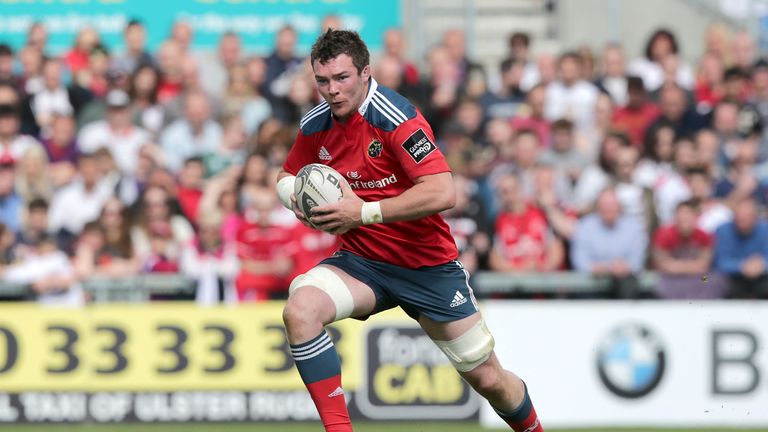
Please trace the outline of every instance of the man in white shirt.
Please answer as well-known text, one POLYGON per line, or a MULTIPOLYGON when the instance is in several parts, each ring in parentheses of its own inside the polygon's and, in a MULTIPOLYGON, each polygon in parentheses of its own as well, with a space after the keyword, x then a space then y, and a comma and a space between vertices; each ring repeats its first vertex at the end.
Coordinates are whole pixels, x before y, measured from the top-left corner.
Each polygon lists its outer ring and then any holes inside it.
POLYGON ((209 97, 203 92, 189 92, 184 99, 184 117, 170 124, 161 135, 160 142, 166 157, 166 167, 175 173, 180 170, 184 161, 191 157, 204 155, 209 152, 214 152, 218 147, 222 137, 222 127, 212 118, 209 97))
POLYGON ((578 131, 593 128, 595 120, 595 109, 599 91, 596 87, 582 78, 582 58, 576 53, 568 52, 561 56, 558 63, 559 79, 549 84, 546 89, 546 97, 544 114, 547 119, 553 121, 563 118, 573 121, 578 131))
POLYGON ((99 167, 95 155, 88 153, 81 153, 78 158, 78 168, 79 176, 70 183, 58 190, 53 196, 49 212, 49 223, 51 231, 63 237, 71 236, 72 238, 80 232, 86 223, 97 219, 105 202, 112 196, 112 191, 108 184, 102 181, 99 167))
POLYGON ((131 175, 135 174, 138 164, 139 149, 150 140, 150 134, 145 130, 132 124, 130 105, 130 98, 124 90, 115 89, 106 94, 105 103, 107 108, 105 120, 93 122, 85 126, 78 135, 78 147, 81 152, 92 153, 103 147, 108 148, 115 159, 120 170, 125 174, 131 175))

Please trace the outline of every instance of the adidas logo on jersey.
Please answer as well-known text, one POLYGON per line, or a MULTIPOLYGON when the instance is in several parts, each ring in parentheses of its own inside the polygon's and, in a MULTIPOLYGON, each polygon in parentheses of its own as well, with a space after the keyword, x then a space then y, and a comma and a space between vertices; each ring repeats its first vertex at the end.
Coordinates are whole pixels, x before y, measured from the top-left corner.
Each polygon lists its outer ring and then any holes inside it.
POLYGON ((321 146, 318 156, 320 160, 327 161, 331 161, 332 157, 328 151, 324 146, 321 146))
POLYGON ((467 298, 462 295, 459 291, 456 291, 456 293, 454 297, 452 302, 450 303, 450 307, 453 308, 460 306, 467 302, 467 298))
POLYGON ((341 387, 337 387, 333 392, 328 395, 329 398, 340 396, 344 395, 344 392, 342 388, 341 387))

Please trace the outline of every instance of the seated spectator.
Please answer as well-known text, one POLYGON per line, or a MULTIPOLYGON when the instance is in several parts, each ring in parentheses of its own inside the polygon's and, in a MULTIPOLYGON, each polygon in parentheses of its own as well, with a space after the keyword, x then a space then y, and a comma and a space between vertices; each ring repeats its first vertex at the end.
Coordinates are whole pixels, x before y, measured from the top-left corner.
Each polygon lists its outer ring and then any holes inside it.
POLYGON ((657 182, 666 175, 671 174, 675 168, 673 164, 675 150, 675 132, 673 127, 668 124, 660 123, 654 128, 648 131, 645 137, 642 150, 641 159, 635 172, 635 181, 644 187, 655 188, 657 182))
POLYGON ((196 227, 199 211, 199 207, 203 192, 205 174, 205 168, 202 158, 194 157, 186 160, 180 173, 177 189, 176 196, 183 214, 192 225, 196 227))
POLYGON ((49 201, 53 194, 54 186, 50 174, 48 158, 44 150, 41 146, 29 147, 17 162, 16 175, 16 191, 25 203, 27 203, 36 198, 44 198, 49 201))
POLYGON ((42 89, 32 96, 29 102, 36 123, 41 129, 40 136, 45 137, 50 136, 50 132, 51 122, 54 114, 67 115, 75 116, 76 105, 79 109, 84 101, 79 99, 72 91, 73 87, 68 89, 62 82, 61 61, 55 58, 49 58, 44 60, 42 67, 43 86, 42 89))
POLYGON ((244 128, 242 118, 236 114, 235 116, 225 117, 221 120, 222 124, 222 134, 221 141, 215 149, 207 152, 202 156, 205 166, 206 176, 209 177, 215 176, 221 172, 234 165, 242 165, 245 161, 247 154, 247 134, 244 128))
POLYGON ((293 225, 279 224, 274 217, 275 209, 280 206, 273 188, 254 187, 250 186, 241 191, 243 202, 243 216, 237 235, 238 253, 241 263, 240 272, 236 280, 237 293, 240 301, 260 301, 272 298, 286 298, 291 275, 295 268, 294 258, 297 248, 293 225))
POLYGON ((459 259, 471 276, 478 268, 487 269, 488 254, 490 250, 492 229, 482 202, 477 196, 478 186, 476 182, 461 175, 454 175, 454 182, 456 190, 456 201, 454 207, 443 212, 442 215, 449 226, 459 252, 459 259))
POLYGON ((627 105, 628 97, 628 78, 626 72, 626 62, 623 48, 621 44, 613 42, 605 45, 603 49, 602 62, 602 70, 598 78, 595 83, 602 93, 606 93, 611 97, 615 105, 619 107, 623 107, 627 105))
POLYGON ((216 149, 221 140, 222 131, 220 126, 212 117, 210 102, 207 96, 201 92, 193 92, 186 95, 184 99, 184 117, 170 124, 161 134, 160 141, 166 157, 166 167, 173 172, 179 172, 185 159, 195 156, 202 156, 206 153, 216 149))
POLYGON ((93 152, 101 148, 107 148, 113 155, 121 171, 127 175, 133 175, 137 169, 139 148, 149 140, 150 136, 148 132, 133 125, 130 108, 130 99, 127 93, 122 90, 116 89, 109 92, 105 99, 107 108, 106 119, 88 124, 78 133, 77 142, 79 151, 88 153, 93 152))
POLYGON ((132 116, 134 124, 150 133, 152 139, 157 139, 167 119, 167 114, 165 110, 158 100, 158 94, 160 82, 160 72, 157 68, 150 64, 146 64, 138 67, 129 78, 129 86, 128 93, 132 102, 132 116))
POLYGON ((75 122, 73 116, 59 115, 57 114, 53 116, 51 123, 51 136, 41 142, 48 157, 49 163, 48 168, 50 177, 54 187, 58 188, 69 182, 76 176, 77 150, 77 144, 75 140, 75 122))
POLYGON ((551 129, 552 139, 552 146, 541 155, 541 160, 554 167, 568 181, 569 191, 577 183, 583 171, 590 163, 589 158, 575 147, 575 139, 573 127, 573 123, 568 120, 561 119, 552 123, 551 129))
POLYGON ((19 232, 22 227, 22 221, 24 206, 24 202, 16 191, 15 182, 15 165, 12 159, 5 159, 0 157, 0 222, 9 230, 15 234, 19 232))
POLYGON ((525 101, 526 93, 520 88, 525 66, 525 60, 506 59, 500 64, 501 86, 498 92, 486 92, 480 99, 480 104, 482 105, 485 118, 496 118, 511 119, 517 115, 522 105, 525 101))
POLYGON ((687 170, 686 177, 686 181, 689 187, 691 194, 691 199, 695 200, 698 204, 698 218, 696 224, 697 228, 711 235, 721 225, 732 220, 733 216, 733 211, 719 199, 713 196, 714 183, 712 178, 704 168, 695 168, 687 170))
POLYGON ((636 218, 624 216, 615 190, 609 188, 601 192, 597 199, 595 213, 583 217, 576 226, 571 245, 571 261, 574 269, 580 273, 597 277, 605 277, 610 279, 610 296, 617 298, 636 298, 640 295, 636 274, 643 270, 648 242, 648 237, 641 222, 636 218))
POLYGON ((524 272, 543 271, 551 271, 559 269, 564 261, 564 247, 562 241, 554 235, 547 223, 544 213, 523 196, 517 178, 513 175, 506 175, 498 180, 496 189, 499 196, 499 213, 496 219, 494 241, 494 246, 490 253, 489 262, 490 269, 496 271, 520 271, 524 272))
POLYGON ((714 269, 728 278, 728 287, 727 298, 737 299, 742 298, 768 298, 768 222, 761 219, 756 202, 750 198, 745 198, 737 203, 734 210, 734 220, 719 227, 715 233, 715 244, 714 269))
POLYGON ((63 306, 82 306, 84 299, 81 286, 77 283, 75 272, 66 254, 57 248, 55 240, 49 236, 43 236, 27 246, 25 254, 20 261, 5 268, 2 275, 3 282, 30 285, 39 303, 63 306))
POLYGON ((8 230, 6 226, 2 223, 0 223, 0 269, 14 263, 20 259, 16 241, 16 237, 12 231, 8 230))
POLYGON ((7 83, 0 83, 0 158, 12 159, 14 161, 18 160, 25 151, 31 147, 40 146, 40 143, 32 136, 21 133, 22 121, 22 106, 20 96, 18 92, 14 87, 7 83))
POLYGON ((672 124, 675 129, 676 136, 691 136, 707 125, 705 118, 698 114, 693 107, 690 106, 685 91, 677 85, 674 84, 661 88, 659 94, 659 106, 661 113, 657 119, 648 128, 652 128, 663 121, 672 124))
POLYGON ((550 123, 544 114, 546 98, 546 85, 539 84, 530 89, 526 97, 526 103, 519 111, 518 115, 511 120, 511 126, 516 131, 527 129, 534 130, 543 146, 550 146, 550 123))
POLYGON ((30 201, 26 206, 26 210, 23 227, 17 236, 16 241, 23 250, 24 246, 35 243, 40 237, 51 235, 49 231, 49 219, 48 215, 49 205, 45 199, 41 198, 37 198, 30 201))
POLYGON ((246 134, 251 135, 256 132, 262 122, 271 116, 272 112, 272 108, 266 98, 261 95, 249 82, 247 66, 243 63, 239 63, 229 68, 227 83, 221 103, 222 115, 226 117, 240 117, 246 134))
POLYGON ((94 47, 100 44, 100 35, 93 27, 86 27, 79 31, 75 39, 72 47, 63 57, 64 62, 73 75, 74 79, 79 82, 87 68, 89 63, 89 56, 94 47))
POLYGON ((235 242, 227 241, 222 237, 221 227, 223 220, 221 213, 214 212, 202 214, 199 220, 199 234, 189 246, 182 250, 180 265, 181 273, 188 277, 195 279, 197 284, 195 299, 198 305, 207 306, 225 302, 232 304, 236 299, 234 280, 239 270, 239 264, 235 242))
POLYGON ((768 206, 768 179, 761 178, 757 163, 757 155, 758 149, 756 140, 747 139, 741 140, 736 149, 737 153, 731 162, 726 175, 717 181, 714 193, 715 197, 723 199, 728 204, 733 207, 738 202, 748 197, 755 199, 760 206, 764 207, 768 206))
POLYGON ((612 123, 615 128, 622 131, 628 135, 632 144, 639 149, 644 141, 645 136, 649 126, 658 118, 661 113, 657 105, 649 101, 641 78, 637 77, 629 77, 627 80, 627 86, 628 102, 626 106, 616 109, 612 115, 612 123))
POLYGON ((577 214, 572 205, 572 196, 569 195, 559 187, 558 176, 556 170, 552 166, 545 163, 539 162, 536 168, 534 180, 534 190, 535 204, 543 211, 549 225, 558 237, 567 242, 571 240, 578 219, 577 214))
POLYGON ((611 133, 602 142, 597 163, 589 166, 584 170, 575 186, 573 200, 574 208, 580 213, 585 213, 590 211, 599 193, 609 185, 615 173, 615 169, 616 159, 621 149, 632 146, 631 145, 627 136, 621 133, 611 133))
POLYGON ((138 274, 140 264, 135 254, 130 234, 130 224, 127 218, 127 211, 122 201, 113 197, 106 202, 98 219, 85 225, 78 241, 75 251, 75 264, 77 271, 81 278, 86 278, 94 274, 110 277, 129 277, 138 274))
MULTIPOLYGON (((112 195, 112 190, 102 177, 95 154, 83 153, 78 156, 78 176, 70 183, 55 192, 51 202, 49 214, 51 231, 62 240, 69 238, 72 243, 85 224, 97 218, 104 204, 112 195)), ((64 249, 69 251, 69 247, 64 249)))
POLYGON ((583 58, 574 52, 567 52, 560 56, 558 62, 558 80, 549 84, 546 90, 545 117, 551 121, 563 118, 571 120, 578 131, 585 131, 591 127, 595 121, 595 109, 599 91, 594 85, 583 78, 583 58))
POLYGON ((687 183, 686 174, 691 169, 698 168, 697 163, 696 148, 693 142, 687 137, 678 137, 675 142, 674 170, 664 171, 657 180, 653 188, 654 194, 655 206, 658 218, 661 224, 668 224, 672 223, 677 205, 691 197, 690 185, 687 183))
POLYGON ((697 221, 697 202, 689 200, 679 204, 676 211, 674 223, 659 228, 654 236, 653 242, 652 257, 654 266, 661 276, 655 292, 658 297, 664 299, 712 299, 721 297, 724 293, 722 281, 716 280, 709 280, 703 283, 711 266, 714 249, 714 240, 711 235, 696 227, 697 221))
POLYGON ((194 233, 191 225, 184 217, 174 211, 171 206, 172 200, 168 192, 161 187, 152 185, 147 188, 138 202, 136 217, 131 232, 132 243, 136 254, 146 272, 174 272, 178 270, 178 261, 182 248, 192 240, 194 233))
MULTIPOLYGON (((652 91, 656 90, 663 85, 669 74, 665 72, 663 65, 665 59, 671 56, 677 56, 679 52, 677 38, 670 30, 661 28, 655 31, 649 38, 645 47, 644 56, 633 60, 630 63, 628 69, 632 75, 636 75, 641 77, 647 90, 652 91)), ((675 68, 674 74, 670 77, 674 83, 685 88, 692 88, 694 79, 691 67, 684 63, 675 68)))
POLYGON ((199 213, 204 214, 217 212, 221 214, 221 234, 224 241, 235 241, 240 221, 240 217, 238 209, 237 179, 240 174, 241 168, 236 166, 231 168, 208 180, 205 184, 199 206, 199 213))

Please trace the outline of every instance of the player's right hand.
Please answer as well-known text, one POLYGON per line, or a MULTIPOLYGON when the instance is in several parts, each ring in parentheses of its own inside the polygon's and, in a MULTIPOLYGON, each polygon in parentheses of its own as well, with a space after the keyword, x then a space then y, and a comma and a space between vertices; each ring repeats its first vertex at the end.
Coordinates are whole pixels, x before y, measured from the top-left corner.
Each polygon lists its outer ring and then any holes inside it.
POLYGON ((291 201, 292 209, 297 219, 301 221, 303 225, 304 225, 310 228, 315 228, 308 220, 298 206, 295 194, 291 194, 291 201))

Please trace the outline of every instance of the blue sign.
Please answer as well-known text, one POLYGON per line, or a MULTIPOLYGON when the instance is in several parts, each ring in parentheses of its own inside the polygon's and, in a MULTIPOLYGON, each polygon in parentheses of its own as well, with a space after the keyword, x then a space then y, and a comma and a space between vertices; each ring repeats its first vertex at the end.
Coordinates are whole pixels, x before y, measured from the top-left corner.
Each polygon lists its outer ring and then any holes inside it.
POLYGON ((168 35, 174 21, 181 20, 188 22, 194 30, 192 50, 214 49, 222 32, 233 31, 241 36, 247 53, 268 54, 272 51, 275 33, 287 23, 297 29, 299 53, 307 53, 320 31, 323 18, 330 14, 340 18, 344 28, 357 31, 374 52, 381 47, 383 32, 389 28, 397 27, 401 24, 400 0, 132 0, 0 0, 0 40, 18 48, 24 43, 28 27, 35 21, 43 22, 49 33, 49 53, 60 53, 70 48, 78 31, 90 25, 101 34, 103 42, 113 50, 123 48, 122 33, 126 23, 132 19, 140 19, 148 30, 148 47, 154 51, 168 35))

